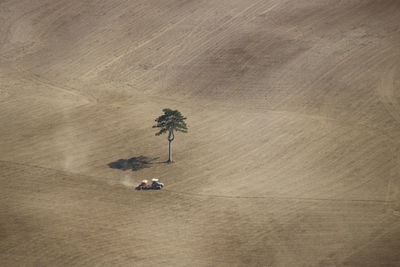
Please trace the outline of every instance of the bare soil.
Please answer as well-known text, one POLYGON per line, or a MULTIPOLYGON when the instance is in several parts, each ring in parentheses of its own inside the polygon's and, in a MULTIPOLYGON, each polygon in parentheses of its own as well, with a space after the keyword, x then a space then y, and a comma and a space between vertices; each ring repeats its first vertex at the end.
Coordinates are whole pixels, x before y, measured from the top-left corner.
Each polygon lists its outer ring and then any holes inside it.
POLYGON ((0 266, 337 266, 400 266, 400 184, 399 180, 400 112, 400 2, 396 0, 220 0, 216 1, 190 0, 93 0, 87 1, 69 0, 6 1, 0 3, 0 266), (188 118, 189 134, 177 134, 173 147, 175 164, 167 164, 167 137, 155 137, 151 127, 163 108, 179 109, 188 118), (154 177, 167 184, 164 190, 139 192, 132 189, 140 180, 154 177))

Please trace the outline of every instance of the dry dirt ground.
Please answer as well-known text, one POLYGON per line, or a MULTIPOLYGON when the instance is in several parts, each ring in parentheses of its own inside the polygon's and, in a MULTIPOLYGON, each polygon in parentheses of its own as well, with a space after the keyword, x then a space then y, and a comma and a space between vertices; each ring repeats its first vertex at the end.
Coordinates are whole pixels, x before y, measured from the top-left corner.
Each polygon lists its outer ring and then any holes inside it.
POLYGON ((0 8, 0 266, 335 266, 400 266, 400 184, 399 180, 400 110, 400 1, 396 0, 127 0, 1 0, 0 8), (166 107, 178 109, 188 117, 189 133, 177 135, 174 145, 175 164, 162 164, 167 156, 167 137, 154 137, 153 120, 166 107), (109 163, 142 156, 152 160, 148 167, 134 171, 110 168, 109 163), (143 178, 159 177, 166 185, 165 190, 154 192, 136 192, 131 188, 143 178))

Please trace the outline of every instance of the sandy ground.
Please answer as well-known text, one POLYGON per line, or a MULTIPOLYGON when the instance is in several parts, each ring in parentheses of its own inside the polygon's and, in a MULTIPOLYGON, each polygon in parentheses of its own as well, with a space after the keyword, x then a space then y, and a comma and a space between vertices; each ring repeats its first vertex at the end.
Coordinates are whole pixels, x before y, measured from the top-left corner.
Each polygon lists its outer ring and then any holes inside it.
POLYGON ((0 266, 364 266, 400 266, 400 183, 399 179, 400 117, 400 2, 396 0, 221 0, 217 1, 189 0, 93 0, 87 1, 69 0, 0 1, 0 266), (167 156, 167 137, 154 137, 153 121, 165 107, 178 109, 188 118, 189 134, 178 134, 173 145, 175 164, 163 164, 167 156), (141 156, 152 160, 148 167, 135 171, 110 168, 109 163, 141 156), (138 192, 131 190, 141 179, 157 177, 166 184, 165 190, 154 192, 138 192))

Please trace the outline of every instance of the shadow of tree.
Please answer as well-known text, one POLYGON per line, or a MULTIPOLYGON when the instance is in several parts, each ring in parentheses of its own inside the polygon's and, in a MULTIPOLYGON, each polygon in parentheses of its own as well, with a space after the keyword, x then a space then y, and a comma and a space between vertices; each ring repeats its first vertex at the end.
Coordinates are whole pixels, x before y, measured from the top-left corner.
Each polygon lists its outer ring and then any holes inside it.
POLYGON ((137 171, 141 169, 152 167, 150 166, 155 163, 153 162, 159 158, 151 158, 144 156, 139 156, 137 157, 133 157, 129 159, 120 159, 114 162, 109 163, 108 165, 110 168, 123 170, 124 171, 128 170, 137 171))

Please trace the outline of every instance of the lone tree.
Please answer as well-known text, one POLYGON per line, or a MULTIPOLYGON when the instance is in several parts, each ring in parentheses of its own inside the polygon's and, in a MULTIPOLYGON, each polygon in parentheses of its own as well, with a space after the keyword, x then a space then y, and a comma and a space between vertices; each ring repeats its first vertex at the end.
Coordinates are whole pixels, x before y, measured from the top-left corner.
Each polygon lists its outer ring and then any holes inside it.
POLYGON ((172 110, 168 108, 163 109, 164 114, 158 117, 155 121, 157 124, 152 127, 161 129, 154 135, 158 136, 168 132, 169 151, 169 155, 167 163, 173 163, 172 156, 172 149, 171 144, 175 137, 175 132, 180 132, 187 133, 188 130, 185 121, 187 118, 182 115, 178 110, 172 110))

